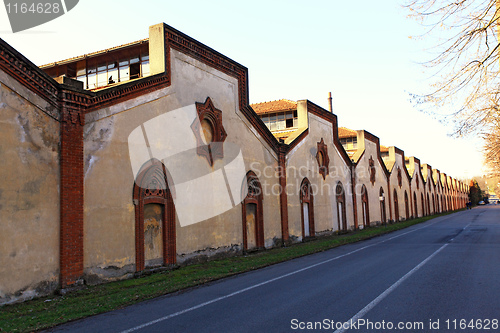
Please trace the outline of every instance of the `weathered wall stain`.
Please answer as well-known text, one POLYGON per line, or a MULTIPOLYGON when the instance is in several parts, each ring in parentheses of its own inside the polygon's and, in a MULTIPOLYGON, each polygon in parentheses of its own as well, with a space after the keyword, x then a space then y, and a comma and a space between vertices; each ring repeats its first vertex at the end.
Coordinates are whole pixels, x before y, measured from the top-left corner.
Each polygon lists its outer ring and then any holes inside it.
POLYGON ((85 125, 83 134, 84 138, 85 150, 85 160, 84 173, 86 177, 89 171, 90 172, 92 166, 96 163, 99 158, 96 155, 97 152, 105 148, 111 141, 113 136, 114 128, 114 117, 108 117, 97 121, 95 121, 85 125))
MULTIPOLYGON (((1 220, 0 227, 0 304, 23 300, 53 292, 58 287, 59 237, 59 123, 38 107, 27 101, 23 94, 26 90, 15 91, 8 87, 16 87, 16 82, 11 82, 0 82, 0 213, 1 220)), ((0 70, 0 77, 5 78, 0 70)))
POLYGON ((44 181, 45 181, 45 177, 41 177, 35 180, 26 182, 23 186, 22 189, 22 191, 27 193, 36 194, 40 193, 41 186, 44 181))
POLYGON ((161 205, 157 204, 148 204, 144 206, 144 236, 145 256, 145 260, 157 259, 162 257, 162 232, 163 210, 161 205))

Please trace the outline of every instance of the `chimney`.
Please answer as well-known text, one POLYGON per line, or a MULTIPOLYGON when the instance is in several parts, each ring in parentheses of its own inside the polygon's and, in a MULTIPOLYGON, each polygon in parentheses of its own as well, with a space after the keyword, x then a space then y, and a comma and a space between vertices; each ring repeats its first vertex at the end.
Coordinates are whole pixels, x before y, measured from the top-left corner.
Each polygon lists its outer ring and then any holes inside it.
POLYGON ((329 99, 328 97, 329 103, 329 110, 332 114, 333 113, 332 100, 332 94, 333 93, 329 92, 329 99))

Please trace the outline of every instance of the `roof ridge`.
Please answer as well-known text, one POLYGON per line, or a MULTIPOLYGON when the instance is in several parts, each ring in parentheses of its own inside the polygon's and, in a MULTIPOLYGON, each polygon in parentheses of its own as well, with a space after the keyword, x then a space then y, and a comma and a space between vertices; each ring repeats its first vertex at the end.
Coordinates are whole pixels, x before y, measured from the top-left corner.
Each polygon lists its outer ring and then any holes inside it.
POLYGON ((259 104, 270 103, 284 101, 296 104, 298 102, 287 99, 279 99, 277 100, 267 101, 255 103, 251 103, 250 105, 257 105, 259 104))
POLYGON ((44 68, 54 66, 68 62, 73 61, 77 59, 84 58, 106 52, 129 46, 136 44, 139 44, 144 42, 149 41, 149 38, 146 38, 116 46, 115 46, 101 50, 96 51, 77 56, 73 57, 42 65, 39 66, 39 68, 44 68))

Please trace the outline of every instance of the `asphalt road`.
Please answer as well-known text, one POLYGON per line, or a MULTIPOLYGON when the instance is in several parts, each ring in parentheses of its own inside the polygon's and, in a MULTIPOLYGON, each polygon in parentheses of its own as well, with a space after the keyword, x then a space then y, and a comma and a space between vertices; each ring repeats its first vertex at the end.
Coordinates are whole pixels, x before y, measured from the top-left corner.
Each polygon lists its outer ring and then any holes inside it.
POLYGON ((341 247, 222 280, 208 285, 64 325, 49 332, 300 332, 388 332, 392 331, 415 332, 500 332, 500 206, 489 205, 437 218, 410 228, 362 242, 341 247))

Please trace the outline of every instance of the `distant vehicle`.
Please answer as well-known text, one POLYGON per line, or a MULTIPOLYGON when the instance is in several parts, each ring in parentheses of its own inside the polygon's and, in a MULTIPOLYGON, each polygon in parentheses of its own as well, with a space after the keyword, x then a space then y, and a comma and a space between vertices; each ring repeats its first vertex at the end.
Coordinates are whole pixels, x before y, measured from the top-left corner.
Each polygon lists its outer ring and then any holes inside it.
POLYGON ((484 201, 480 201, 479 200, 478 205, 485 205, 485 202, 484 201))

